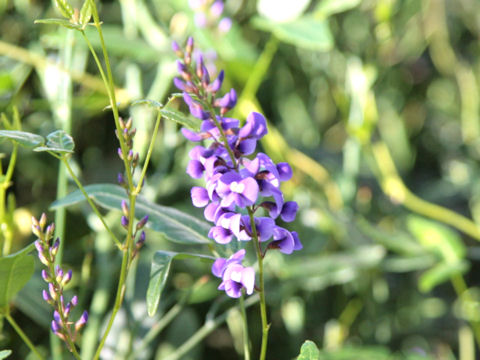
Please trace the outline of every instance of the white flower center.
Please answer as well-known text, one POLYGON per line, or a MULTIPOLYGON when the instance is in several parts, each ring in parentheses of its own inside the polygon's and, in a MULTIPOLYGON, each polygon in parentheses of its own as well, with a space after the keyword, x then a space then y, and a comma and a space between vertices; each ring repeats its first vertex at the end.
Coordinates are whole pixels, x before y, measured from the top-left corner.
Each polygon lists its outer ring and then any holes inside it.
POLYGON ((245 185, 243 183, 239 183, 235 181, 230 184, 230 189, 232 192, 241 193, 245 190, 245 185))
POLYGON ((240 271, 232 271, 231 274, 231 280, 235 281, 236 282, 241 282, 242 274, 240 271))

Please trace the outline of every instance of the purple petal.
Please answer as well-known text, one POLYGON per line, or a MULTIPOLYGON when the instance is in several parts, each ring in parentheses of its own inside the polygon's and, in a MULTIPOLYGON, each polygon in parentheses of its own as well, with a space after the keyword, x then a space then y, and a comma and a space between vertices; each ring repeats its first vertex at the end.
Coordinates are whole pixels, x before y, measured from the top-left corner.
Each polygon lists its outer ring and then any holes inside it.
POLYGON ((244 287, 245 287, 247 295, 251 295, 253 293, 255 281, 255 272, 253 268, 251 267, 247 267, 243 269, 242 274, 241 282, 244 287))
POLYGON ((209 202, 210 201, 207 190, 205 188, 196 186, 191 189, 191 194, 192 202, 195 207, 202 207, 206 206, 209 202))
POLYGON ((292 170, 289 164, 284 162, 282 163, 278 163, 276 167, 277 167, 279 178, 282 181, 286 181, 290 180, 293 174, 292 170))
POLYGON ((203 165, 200 161, 196 160, 190 160, 187 166, 187 171, 186 169, 187 174, 194 178, 198 179, 202 177, 205 169, 203 165))
POLYGON ((300 250, 304 247, 303 246, 301 243, 297 232, 293 231, 291 233, 294 240, 294 250, 300 250))
POLYGON ((185 82, 180 79, 175 77, 173 80, 174 85, 180 90, 183 91, 186 89, 185 86, 185 82))
POLYGON ((212 265, 212 266, 211 270, 214 276, 221 278, 225 269, 225 266, 227 262, 227 260, 223 258, 217 258, 212 265))
POLYGON ((198 134, 188 129, 184 128, 182 128, 181 131, 184 136, 186 139, 194 142, 201 141, 203 138, 201 134, 198 134))
POLYGON ((241 292, 242 286, 241 284, 234 281, 228 280, 229 281, 224 281, 224 286, 226 294, 230 297, 234 298, 238 298, 241 296, 241 292))
POLYGON ((218 243, 221 244, 226 244, 232 241, 233 235, 231 231, 220 226, 215 226, 210 229, 208 236, 209 237, 213 239, 218 243))
POLYGON ((275 223, 274 220, 268 217, 258 217, 260 218, 255 218, 255 224, 257 232, 258 237, 261 242, 265 241, 271 238, 273 234, 273 231, 275 227, 275 223))
POLYGON ((295 220, 296 215, 298 208, 298 204, 294 201, 289 201, 284 203, 282 210, 280 215, 282 220, 286 222, 291 222, 295 220))

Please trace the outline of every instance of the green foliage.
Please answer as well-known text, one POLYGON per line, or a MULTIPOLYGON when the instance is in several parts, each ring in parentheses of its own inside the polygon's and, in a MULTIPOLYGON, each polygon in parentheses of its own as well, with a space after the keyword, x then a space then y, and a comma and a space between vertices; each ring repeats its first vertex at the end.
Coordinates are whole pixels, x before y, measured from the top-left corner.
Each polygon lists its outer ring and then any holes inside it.
POLYGON ((10 350, 0 350, 0 359, 5 359, 11 355, 12 353, 12 351, 10 350))
POLYGON ((34 257, 27 254, 33 250, 33 244, 18 252, 1 258, 0 259, 0 309, 2 313, 8 312, 8 306, 14 297, 24 286, 30 279, 34 272, 34 257))
MULTIPOLYGON (((174 242, 185 244, 204 244, 212 242, 206 236, 210 227, 208 224, 176 209, 160 205, 150 202, 143 198, 139 197, 136 204, 136 216, 140 219, 149 214, 149 220, 147 226, 152 230, 164 233, 168 239, 174 242)), ((111 184, 96 184, 85 186, 85 190, 91 199, 104 208, 121 210, 121 201, 127 199, 125 191, 122 187, 111 184)), ((85 201, 83 194, 78 190, 71 193, 65 197, 54 202, 51 206, 52 210, 76 204, 85 201)))
POLYGON ((198 254, 184 253, 178 253, 166 251, 157 251, 154 255, 152 262, 148 287, 146 296, 147 306, 149 316, 153 316, 157 311, 163 290, 165 286, 170 269, 171 264, 174 259, 187 259, 191 258, 208 259, 215 259, 210 256, 198 254))
POLYGON ((35 24, 42 24, 55 25, 62 26, 68 29, 77 30, 82 30, 83 28, 81 24, 75 24, 68 20, 52 18, 53 19, 43 19, 35 20, 35 24))
POLYGON ((74 12, 74 11, 67 1, 63 0, 55 0, 55 4, 58 9, 63 16, 68 19, 72 19, 74 12))
POLYGON ((298 355, 297 360, 319 360, 320 358, 320 352, 314 342, 310 341, 311 340, 306 340, 302 346, 300 352, 299 357, 298 355))
POLYGON ((184 114, 183 113, 172 108, 165 107, 157 101, 146 99, 141 99, 143 100, 138 100, 132 103, 132 105, 145 105, 158 111, 159 111, 162 117, 177 123, 182 126, 186 127, 194 131, 200 131, 201 120, 184 114))
POLYGON ((0 130, 0 139, 8 139, 14 141, 20 145, 28 148, 32 148, 37 147, 44 144, 45 140, 42 136, 31 133, 21 131, 13 130, 0 130))
POLYGON ((75 145, 72 137, 62 130, 57 130, 47 135, 46 140, 45 146, 40 146, 35 148, 34 151, 40 152, 47 151, 62 154, 74 153, 73 152, 75 145))

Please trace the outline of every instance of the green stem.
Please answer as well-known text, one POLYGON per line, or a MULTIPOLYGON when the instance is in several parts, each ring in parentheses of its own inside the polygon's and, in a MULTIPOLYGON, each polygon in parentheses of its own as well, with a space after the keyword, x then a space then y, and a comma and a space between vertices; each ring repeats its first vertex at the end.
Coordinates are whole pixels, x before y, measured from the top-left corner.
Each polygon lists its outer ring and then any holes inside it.
POLYGON ((250 223, 252 230, 252 237, 255 247, 257 256, 259 271, 259 284, 260 306, 262 325, 262 337, 261 350, 259 360, 265 360, 266 355, 268 338, 269 326, 267 319, 266 305, 264 285, 263 258, 263 256, 255 224, 254 213, 251 207, 247 207, 248 212, 250 219, 250 223))
MULTIPOLYGON (((473 303, 474 301, 469 292, 468 293, 468 288, 466 282, 461 274, 456 274, 451 278, 451 282, 454 288, 458 298, 463 297, 465 302, 473 303)), ((480 348, 480 322, 471 320, 470 325, 473 331, 478 347, 480 348)))
MULTIPOLYGON (((94 1, 92 1, 92 10, 94 15, 95 25, 100 36, 104 57, 107 56, 105 60, 107 68, 108 79, 105 74, 103 67, 91 43, 85 33, 82 30, 82 34, 94 59, 103 81, 108 94, 109 99, 114 118, 115 125, 122 154, 125 169, 128 169, 128 164, 127 155, 128 151, 123 137, 121 136, 122 132, 119 119, 118 108, 116 102, 115 90, 111 76, 110 64, 108 60, 108 54, 107 54, 99 20, 98 15, 94 1)), ((133 187, 133 179, 130 172, 126 171, 128 185, 131 191, 133 187)))
POLYGON ((67 170, 79 189, 82 193, 94 212, 98 217, 107 231, 114 241, 118 248, 122 247, 121 243, 106 223, 105 219, 98 209, 94 202, 93 202, 81 183, 78 178, 73 171, 69 164, 67 159, 62 155, 61 159, 67 170))
POLYGON ((142 170, 135 192, 137 194, 139 193, 143 185, 143 183, 151 156, 152 155, 155 142, 158 132, 159 127, 161 120, 161 114, 159 111, 156 121, 152 136, 150 143, 144 163, 142 170))
MULTIPOLYGON (((212 320, 207 320, 205 324, 192 336, 186 342, 176 349, 174 353, 171 354, 162 360, 176 360, 181 359, 186 354, 195 346, 200 342, 209 334, 221 324, 225 321, 231 312, 232 311, 236 310, 235 307, 230 309, 221 315, 212 320)), ((247 308, 252 305, 258 301, 258 296, 250 296, 245 302, 245 307, 247 308)))
POLYGON ((11 314, 7 314, 5 317, 10 324, 25 343, 36 356, 38 359, 43 360, 45 359, 38 351, 28 337, 10 315, 11 314))
POLYGON ((139 353, 144 350, 153 339, 175 318, 185 306, 182 304, 175 304, 167 313, 162 316, 158 323, 154 324, 153 326, 142 339, 141 343, 135 349, 135 353, 139 353))
MULTIPOLYGON (((10 185, 11 180, 16 162, 18 150, 18 144, 14 142, 13 144, 13 148, 8 167, 2 182, 0 185, 0 226, 5 226, 8 228, 0 234, 0 239, 3 239, 3 245, 0 249, 0 256, 4 256, 10 253, 13 238, 11 235, 11 230, 8 222, 6 218, 6 192, 10 185)), ((0 175, 2 173, 0 170, 0 175)))
POLYGON ((480 230, 479 226, 469 219, 455 212, 441 206, 431 203, 420 198, 411 192, 405 185, 399 175, 387 146, 382 142, 378 142, 370 147, 365 144, 365 149, 372 152, 376 165, 377 170, 375 175, 378 179, 383 191, 394 201, 417 213, 452 226, 475 239, 480 241, 480 230))
POLYGON ((239 305, 241 313, 243 325, 243 342, 244 360, 250 360, 249 338, 248 328, 248 324, 245 306, 244 294, 242 293, 241 297, 239 299, 239 305))
POLYGON ((123 256, 122 260, 120 277, 118 285, 114 307, 104 334, 100 342, 94 357, 95 360, 100 358, 100 354, 103 347, 113 324, 115 318, 122 304, 125 292, 125 282, 127 277, 128 269, 131 258, 131 252, 133 245, 133 240, 132 234, 134 219, 134 213, 136 198, 134 194, 130 193, 129 200, 130 200, 130 204, 129 223, 127 231, 127 237, 125 245, 123 249, 123 256))

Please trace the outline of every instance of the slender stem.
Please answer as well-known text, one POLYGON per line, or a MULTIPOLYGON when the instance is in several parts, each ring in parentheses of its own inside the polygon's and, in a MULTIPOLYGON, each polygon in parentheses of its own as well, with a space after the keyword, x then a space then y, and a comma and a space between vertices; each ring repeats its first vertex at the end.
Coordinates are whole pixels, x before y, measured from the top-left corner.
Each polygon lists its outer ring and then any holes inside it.
POLYGON ((143 185, 144 180, 150 159, 153 152, 153 150, 159 127, 161 120, 161 114, 159 111, 156 121, 149 147, 147 153, 142 170, 135 192, 137 194, 139 193, 143 185))
MULTIPOLYGON (((454 288, 458 298, 464 297, 464 301, 473 303, 474 301, 472 297, 468 291, 467 285, 462 275, 461 274, 457 274, 451 277, 451 282, 454 288)), ((470 325, 473 331, 478 347, 480 348, 480 322, 478 321, 470 320, 470 325)))
POLYGON ((107 224, 103 216, 100 212, 95 204, 91 199, 81 183, 78 178, 73 171, 69 164, 67 159, 62 155, 61 159, 67 170, 79 189, 82 193, 94 212, 98 217, 107 231, 114 241, 118 248, 122 248, 122 244, 114 234, 107 224))
POLYGON ((241 313, 243 325, 243 344, 244 360, 250 360, 249 338, 248 328, 248 324, 245 306, 244 294, 242 293, 241 297, 239 299, 239 305, 241 313))
POLYGON ((367 150, 372 151, 376 163, 377 171, 376 175, 384 192, 394 201, 401 204, 412 211, 430 218, 452 226, 475 239, 480 241, 480 227, 471 220, 451 210, 424 200, 412 193, 405 185, 399 175, 387 146, 382 142, 378 142, 370 148, 365 145, 367 150))
MULTIPOLYGON (((59 90, 58 94, 50 105, 54 116, 54 121, 56 126, 60 126, 65 132, 70 133, 72 121, 72 81, 69 73, 63 73, 59 78, 57 86, 59 90)), ((64 45, 60 52, 62 61, 67 70, 72 68, 74 41, 74 32, 67 31, 64 41, 64 45)), ((68 182, 66 169, 64 164, 60 162, 57 177, 57 184, 56 199, 60 199, 66 196, 68 189, 68 182)), ((55 210, 55 237, 65 239, 66 219, 66 208, 62 207, 55 210)), ((50 335, 50 344, 52 352, 52 357, 56 360, 63 359, 61 341, 53 332, 50 335)), ((65 242, 61 240, 55 259, 55 265, 60 265, 62 262, 65 242)), ((69 347, 72 348, 72 352, 76 351, 75 346, 69 343, 69 347)), ((44 82, 49 80, 43 80, 44 82)))
POLYGON ((8 314, 5 317, 10 324, 25 343, 36 356, 39 359, 44 360, 45 358, 41 355, 28 337, 22 330, 19 326, 11 316, 12 315, 8 314))
POLYGON ((153 326, 142 339, 140 344, 135 348, 135 353, 137 354, 144 350, 153 339, 173 320, 180 312, 184 307, 184 304, 175 304, 167 313, 162 316, 158 323, 155 323, 153 326))
MULTIPOLYGON (((125 169, 128 169, 128 164, 127 155, 128 151, 124 140, 120 133, 122 133, 119 119, 118 108, 116 102, 115 90, 111 76, 110 64, 108 60, 108 55, 106 50, 100 23, 94 1, 92 1, 92 9, 95 21, 95 25, 100 36, 104 58, 106 55, 105 61, 107 69, 108 78, 106 76, 99 58, 94 49, 86 34, 82 30, 82 34, 93 57, 100 73, 108 94, 109 99, 113 114, 118 138, 123 156, 123 160, 125 169)), ((126 173, 127 177, 127 182, 130 189, 133 189, 133 179, 131 174, 128 170, 126 173)))
POLYGON ((264 283, 263 260, 263 256, 255 224, 254 213, 251 207, 247 207, 248 212, 250 219, 250 223, 252 230, 252 238, 255 245, 258 263, 259 271, 259 284, 260 306, 262 325, 262 337, 261 350, 259 360, 265 360, 267 347, 269 327, 270 327, 267 320, 266 302, 265 297, 264 283))
POLYGON ((112 326, 117 313, 120 309, 125 291, 125 282, 127 274, 127 267, 126 265, 128 261, 128 252, 124 248, 120 277, 115 300, 114 307, 104 334, 98 346, 93 359, 99 359, 101 351, 104 345, 112 326))
MULTIPOLYGON (((2 237, 4 242, 0 252, 0 256, 4 256, 9 254, 11 249, 12 241, 13 240, 11 232, 10 225, 6 218, 6 192, 10 184, 16 162, 18 150, 18 144, 14 142, 12 152, 7 170, 0 186, 0 224, 5 224, 6 228, 0 236, 0 240, 2 237)), ((0 168, 0 175, 2 173, 0 168)))
MULTIPOLYGON (((176 360, 180 359, 192 349, 196 345, 200 342, 209 334, 227 319, 228 315, 236 308, 234 307, 222 314, 212 320, 207 320, 205 324, 192 336, 183 344, 175 350, 175 352, 171 354, 162 360, 176 360)), ((258 296, 250 296, 245 302, 245 307, 249 307, 258 301, 258 296)))
POLYGON ((125 291, 125 283, 127 276, 128 268, 131 258, 130 254, 133 247, 133 241, 132 232, 134 220, 134 213, 136 198, 135 194, 130 194, 129 198, 130 200, 130 204, 129 223, 127 231, 127 237, 125 245, 123 249, 123 254, 120 277, 118 285, 114 307, 104 334, 100 342, 94 357, 94 359, 99 359, 101 351, 104 345, 113 324, 115 318, 121 306, 124 297, 125 291))

